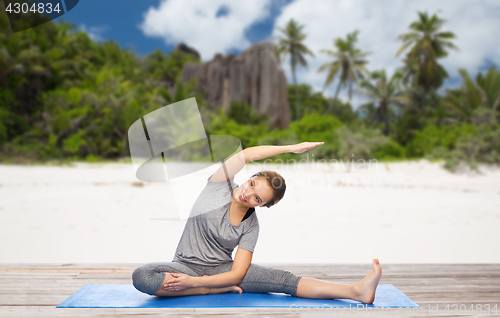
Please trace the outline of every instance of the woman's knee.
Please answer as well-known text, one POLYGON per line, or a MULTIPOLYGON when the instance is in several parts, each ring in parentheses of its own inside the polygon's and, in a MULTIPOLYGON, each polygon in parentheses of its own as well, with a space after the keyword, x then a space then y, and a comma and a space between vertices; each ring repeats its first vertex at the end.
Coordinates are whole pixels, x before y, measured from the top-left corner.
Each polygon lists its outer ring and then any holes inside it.
POLYGON ((146 264, 134 270, 132 274, 132 278, 133 286, 138 290, 142 292, 150 295, 154 295, 158 289, 157 286, 163 282, 163 277, 164 273, 158 272, 146 264))
POLYGON ((133 286, 138 290, 142 292, 145 292, 146 288, 145 283, 147 275, 146 272, 147 272, 142 266, 140 267, 135 269, 132 274, 132 278, 133 286))
POLYGON ((289 271, 272 268, 251 264, 239 287, 241 287, 244 292, 258 292, 256 293, 277 292, 286 293, 295 296, 298 283, 301 277, 296 275, 289 271))

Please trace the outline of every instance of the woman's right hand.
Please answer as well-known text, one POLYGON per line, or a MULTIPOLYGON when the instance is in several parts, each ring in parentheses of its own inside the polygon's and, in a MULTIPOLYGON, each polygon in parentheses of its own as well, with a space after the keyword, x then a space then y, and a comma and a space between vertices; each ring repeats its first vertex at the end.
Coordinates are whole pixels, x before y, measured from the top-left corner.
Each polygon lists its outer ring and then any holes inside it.
POLYGON ((319 145, 321 145, 325 143, 323 142, 304 142, 297 144, 293 145, 289 145, 289 152, 296 153, 302 153, 319 145))

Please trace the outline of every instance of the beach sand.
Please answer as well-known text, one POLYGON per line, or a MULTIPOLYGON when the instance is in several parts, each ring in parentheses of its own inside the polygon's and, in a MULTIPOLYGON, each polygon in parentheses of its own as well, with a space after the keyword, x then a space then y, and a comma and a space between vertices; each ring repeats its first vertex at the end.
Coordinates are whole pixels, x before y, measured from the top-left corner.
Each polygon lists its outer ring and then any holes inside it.
MULTIPOLYGON (((247 165, 246 169, 248 173, 266 169, 279 171, 286 178, 287 190, 284 199, 272 208, 256 208, 260 226, 260 233, 253 259, 255 263, 370 263, 374 257, 385 263, 500 263, 500 255, 497 251, 500 240, 500 169, 480 166, 481 173, 452 173, 442 168, 440 163, 431 163, 423 160, 394 163, 381 163, 353 166, 323 164, 247 165)), ((0 263, 144 263, 156 261, 171 261, 186 221, 180 220, 168 184, 144 182, 135 179, 132 165, 123 163, 105 164, 75 163, 74 167, 0 165, 0 238, 1 244, 0 263)), ((198 193, 188 192, 185 196, 196 197, 198 193)))

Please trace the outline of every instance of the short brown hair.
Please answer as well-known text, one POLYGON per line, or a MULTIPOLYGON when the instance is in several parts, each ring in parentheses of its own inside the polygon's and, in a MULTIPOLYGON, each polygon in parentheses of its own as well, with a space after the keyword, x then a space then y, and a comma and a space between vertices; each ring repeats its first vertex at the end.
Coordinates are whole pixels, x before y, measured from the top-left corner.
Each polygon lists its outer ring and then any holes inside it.
POLYGON ((264 205, 268 208, 278 203, 282 199, 284 195, 286 190, 286 186, 284 178, 278 173, 274 171, 262 171, 254 174, 252 177, 257 176, 262 176, 267 180, 273 191, 273 198, 264 205))

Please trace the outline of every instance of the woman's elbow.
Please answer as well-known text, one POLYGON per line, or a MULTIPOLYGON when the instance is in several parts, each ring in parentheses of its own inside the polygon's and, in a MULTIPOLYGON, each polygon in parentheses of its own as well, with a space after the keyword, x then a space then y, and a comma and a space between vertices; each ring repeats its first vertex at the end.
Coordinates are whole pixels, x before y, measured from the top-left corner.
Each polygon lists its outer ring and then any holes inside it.
POLYGON ((240 272, 235 272, 234 277, 234 285, 240 285, 242 282, 245 275, 246 274, 238 273, 240 272))
POLYGON ((251 161, 252 161, 250 157, 249 151, 246 149, 250 149, 248 148, 241 150, 242 157, 239 158, 242 158, 244 160, 245 164, 251 161))

